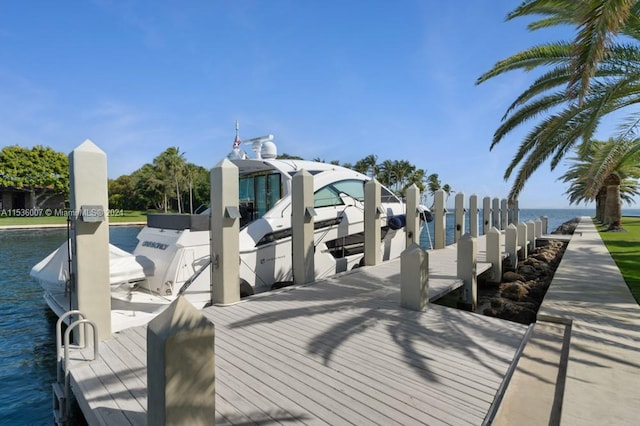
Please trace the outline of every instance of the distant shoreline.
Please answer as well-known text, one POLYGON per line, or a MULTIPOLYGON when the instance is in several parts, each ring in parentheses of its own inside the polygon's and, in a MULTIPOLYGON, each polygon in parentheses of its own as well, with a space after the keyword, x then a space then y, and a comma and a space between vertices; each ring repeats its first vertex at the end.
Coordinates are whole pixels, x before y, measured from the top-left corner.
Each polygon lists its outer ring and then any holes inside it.
MULTIPOLYGON (((35 224, 13 225, 8 225, 0 226, 0 231, 5 230, 18 230, 41 229, 63 229, 67 227, 66 223, 61 224, 35 224)), ((146 225, 146 222, 111 222, 108 226, 142 226, 146 225)))

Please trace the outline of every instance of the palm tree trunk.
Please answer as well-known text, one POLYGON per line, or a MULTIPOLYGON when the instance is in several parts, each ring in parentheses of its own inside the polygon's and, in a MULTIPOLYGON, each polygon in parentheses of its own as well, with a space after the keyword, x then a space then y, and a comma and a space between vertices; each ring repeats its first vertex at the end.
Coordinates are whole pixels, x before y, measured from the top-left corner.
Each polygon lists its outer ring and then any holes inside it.
POLYGON ((604 185, 600 190, 596 196, 596 218, 600 223, 604 223, 606 200, 607 195, 607 191, 604 185))
POLYGON ((608 226, 608 230, 619 230, 621 222, 621 210, 620 187, 620 179, 617 175, 611 174, 605 180, 606 190, 605 213, 605 222, 608 226))

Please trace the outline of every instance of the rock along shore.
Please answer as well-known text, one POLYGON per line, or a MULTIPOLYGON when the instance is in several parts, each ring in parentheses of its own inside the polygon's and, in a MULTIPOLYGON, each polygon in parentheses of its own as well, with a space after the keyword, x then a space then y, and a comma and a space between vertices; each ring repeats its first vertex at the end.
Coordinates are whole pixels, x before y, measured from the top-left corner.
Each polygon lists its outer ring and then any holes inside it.
MULTIPOLYGON (((508 260, 505 261, 504 272, 500 283, 480 282, 478 287, 479 295, 479 307, 477 311, 487 315, 525 324, 529 324, 536 321, 537 312, 549 286, 568 243, 563 241, 550 240, 539 242, 543 244, 530 253, 526 259, 519 261, 516 270, 511 267, 508 260)), ((557 227, 553 234, 572 234, 580 220, 577 217, 557 227)))

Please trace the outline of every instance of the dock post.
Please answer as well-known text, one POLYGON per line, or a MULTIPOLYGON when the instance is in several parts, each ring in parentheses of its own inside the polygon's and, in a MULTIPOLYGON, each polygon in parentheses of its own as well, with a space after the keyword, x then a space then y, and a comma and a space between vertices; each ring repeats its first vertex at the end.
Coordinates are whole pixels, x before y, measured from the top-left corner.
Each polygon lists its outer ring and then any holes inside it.
POLYGON ((445 248, 446 244, 446 219, 445 196, 445 190, 439 189, 434 194, 434 204, 435 208, 434 221, 434 248, 437 249, 445 248))
POLYGON ((514 271, 517 267, 518 260, 517 255, 517 227, 512 222, 505 231, 505 250, 508 254, 511 266, 514 271))
POLYGON ((501 236, 501 232, 495 228, 491 228, 486 235, 486 261, 492 264, 490 282, 499 283, 502 278, 502 256, 500 240, 501 236))
POLYGON ((535 223, 532 221, 528 221, 527 223, 526 221, 527 231, 527 235, 529 244, 528 247, 528 252, 530 253, 535 249, 536 245, 535 223))
POLYGON ((460 306, 470 311, 475 312, 477 304, 477 240, 469 234, 464 234, 461 238, 457 245, 457 277, 463 280, 463 299, 460 306))
POLYGON ((486 234, 489 229, 490 229, 491 225, 492 210, 491 205, 491 198, 487 196, 483 198, 483 234, 486 234))
POLYGON ((546 235, 546 234, 550 233, 548 231, 548 217, 546 216, 541 216, 542 226, 542 233, 546 235))
POLYGON ((295 173, 292 180, 292 238, 293 278, 294 284, 301 284, 315 281, 315 267, 314 254, 315 250, 314 239, 314 217, 316 214, 314 209, 313 178, 311 174, 303 169, 295 173))
POLYGON ((454 239, 454 243, 456 243, 466 231, 465 228, 465 213, 466 213, 464 205, 464 192, 457 192, 455 198, 455 218, 454 239))
POLYGON ((215 425, 215 326, 181 295, 168 308, 149 323, 147 329, 147 425, 176 425, 180 424, 199 425, 215 425))
POLYGON ((479 237, 478 216, 479 212, 478 207, 478 199, 477 195, 473 194, 469 198, 469 227, 470 233, 472 237, 479 237))
POLYGON ((211 193, 210 240, 211 276, 211 300, 213 304, 228 305, 240 301, 239 254, 239 222, 240 216, 238 204, 239 191, 238 174, 238 167, 227 159, 223 159, 210 172, 211 193))
POLYGON ((420 192, 418 188, 415 184, 413 184, 407 188, 406 193, 406 249, 413 244, 420 244, 420 218, 418 209, 420 196, 420 192))
POLYGON ((535 230, 535 234, 536 238, 540 238, 542 236, 542 232, 543 224, 541 219, 536 219, 534 220, 535 230))
POLYGON ((429 298, 428 277, 428 270, 429 264, 428 253, 417 244, 414 243, 401 253, 401 306, 408 309, 416 311, 424 311, 427 307, 429 298))
POLYGON ((519 213, 520 213, 519 206, 519 202, 516 198, 516 200, 513 200, 513 219, 512 223, 516 224, 520 222, 519 213))
POLYGON ((507 199, 502 199, 501 202, 501 223, 499 229, 500 230, 506 230, 506 229, 508 225, 508 216, 509 210, 508 206, 507 199))
MULTIPOLYGON (((71 199, 70 206, 73 213, 72 247, 73 251, 72 264, 72 272, 75 279, 75 289, 72 290, 71 297, 72 310, 82 310, 97 326, 98 339, 103 340, 111 337, 111 308, 109 234, 107 175, 107 165, 106 154, 91 141, 87 139, 69 154, 69 159, 71 199)), ((83 336, 82 330, 86 327, 77 327, 74 331, 74 338, 78 343, 83 344, 83 337, 93 342, 92 335, 83 336)))
POLYGON ((381 185, 375 178, 366 182, 364 186, 365 194, 364 225, 365 246, 364 247, 364 265, 375 265, 380 263, 381 259, 381 221, 380 217, 383 212, 380 204, 381 200, 381 185))
POLYGON ((497 198, 493 198, 492 201, 492 219, 491 226, 500 229, 500 200, 497 198))
POLYGON ((528 240, 528 226, 524 223, 520 222, 516 225, 517 227, 517 243, 520 247, 520 251, 519 260, 522 260, 528 257, 528 249, 529 245, 528 240))

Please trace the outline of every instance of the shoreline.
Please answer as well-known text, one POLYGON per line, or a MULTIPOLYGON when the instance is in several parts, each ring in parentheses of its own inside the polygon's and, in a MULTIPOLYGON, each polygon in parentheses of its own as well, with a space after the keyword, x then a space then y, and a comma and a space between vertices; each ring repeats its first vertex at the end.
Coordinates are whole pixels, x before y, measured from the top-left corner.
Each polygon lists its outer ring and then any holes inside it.
MULTIPOLYGON (((7 230, 18 230, 41 229, 63 229, 67 227, 66 223, 61 224, 35 224, 13 225, 6 225, 0 226, 0 231, 7 230)), ((147 222, 113 222, 108 224, 111 226, 145 226, 147 222)))

